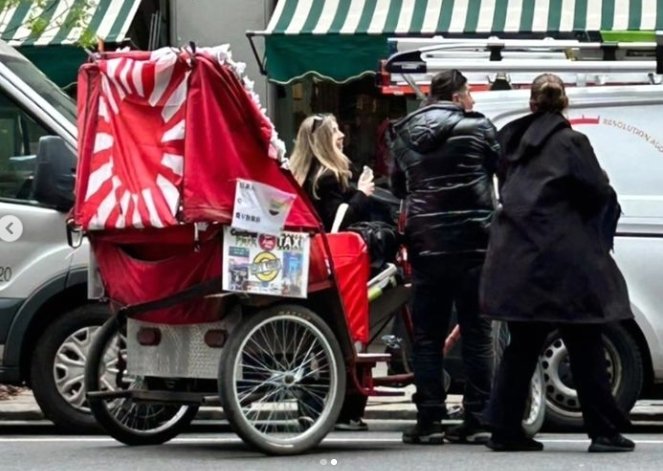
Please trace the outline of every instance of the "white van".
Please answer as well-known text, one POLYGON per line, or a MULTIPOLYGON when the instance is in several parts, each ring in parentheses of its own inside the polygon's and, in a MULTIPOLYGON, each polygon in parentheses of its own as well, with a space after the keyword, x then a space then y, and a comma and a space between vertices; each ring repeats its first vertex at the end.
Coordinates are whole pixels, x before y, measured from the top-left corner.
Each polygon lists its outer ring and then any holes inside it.
POLYGON ((0 41, 0 384, 29 384, 45 415, 63 429, 81 432, 93 426, 94 422, 86 406, 83 384, 85 358, 93 333, 107 316, 104 308, 87 302, 87 269, 88 251, 85 245, 75 250, 68 245, 65 220, 73 202, 73 188, 76 154, 76 108, 75 103, 33 65, 11 47, 0 41))
MULTIPOLYGON (((621 405, 629 410, 639 398, 661 397, 663 373, 663 292, 659 285, 663 275, 663 128, 659 125, 663 115, 663 87, 660 74, 663 65, 642 55, 642 51, 657 52, 659 59, 663 58, 661 47, 650 44, 597 45, 588 61, 566 59, 579 53, 571 41, 540 40, 536 41, 464 40, 433 39, 393 40, 402 54, 391 56, 388 68, 397 83, 426 84, 435 73, 446 68, 458 68, 467 74, 470 82, 482 81, 489 83, 499 77, 508 77, 515 86, 528 84, 541 72, 557 73, 571 86, 566 88, 570 103, 567 115, 574 128, 588 136, 602 166, 607 172, 618 195, 623 211, 614 248, 614 256, 627 282, 635 319, 609 326, 605 334, 606 355, 614 393, 621 405), (600 54, 612 54, 609 61, 602 61, 600 54), (515 51, 508 53, 509 43, 515 51), (643 85, 622 85, 636 82, 643 85)), ((546 423, 564 427, 580 425, 582 420, 565 347, 559 336, 552 334, 541 356, 546 400, 546 423)), ((528 113, 529 89, 474 92, 475 109, 489 117, 498 129, 511 121, 528 113)))

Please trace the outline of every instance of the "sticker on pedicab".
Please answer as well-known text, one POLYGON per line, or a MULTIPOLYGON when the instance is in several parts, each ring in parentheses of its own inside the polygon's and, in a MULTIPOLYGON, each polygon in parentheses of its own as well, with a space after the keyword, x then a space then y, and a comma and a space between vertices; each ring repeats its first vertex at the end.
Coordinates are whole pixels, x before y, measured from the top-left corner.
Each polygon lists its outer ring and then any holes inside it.
POLYGON ((237 182, 231 227, 238 229, 266 234, 279 235, 282 230, 289 212, 296 197, 295 194, 282 191, 269 185, 248 180, 238 179, 237 182))
POLYGON ((228 291, 288 297, 305 298, 307 293, 310 246, 310 236, 306 233, 284 231, 276 235, 239 230, 232 227, 225 227, 223 242, 223 289, 228 291))

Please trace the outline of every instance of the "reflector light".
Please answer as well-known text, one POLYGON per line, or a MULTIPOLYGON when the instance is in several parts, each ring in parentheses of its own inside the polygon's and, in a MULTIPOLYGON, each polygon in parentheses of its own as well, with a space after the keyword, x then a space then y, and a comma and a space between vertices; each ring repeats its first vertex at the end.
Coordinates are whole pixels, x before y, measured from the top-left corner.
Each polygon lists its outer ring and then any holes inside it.
POLYGON ((156 328, 146 327, 141 327, 137 333, 137 339, 139 344, 145 346, 155 346, 159 344, 161 340, 161 334, 160 330, 156 328))

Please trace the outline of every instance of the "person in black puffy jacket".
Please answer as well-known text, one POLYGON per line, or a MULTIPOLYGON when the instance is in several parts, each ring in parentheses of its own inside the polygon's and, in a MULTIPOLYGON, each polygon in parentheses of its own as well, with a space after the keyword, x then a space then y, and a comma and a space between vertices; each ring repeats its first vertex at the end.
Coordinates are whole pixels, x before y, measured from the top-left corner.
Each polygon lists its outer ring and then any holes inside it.
POLYGON ((478 293, 479 278, 488 242, 489 227, 495 207, 493 176, 496 170, 499 154, 495 127, 485 116, 472 110, 474 102, 466 78, 457 69, 438 73, 431 81, 431 97, 428 104, 393 125, 390 134, 394 165, 391 176, 392 192, 406 202, 405 238, 413 271, 413 298, 412 307, 414 331, 413 357, 416 391, 414 398, 418 411, 417 425, 402 434, 405 443, 442 443, 444 439, 461 443, 485 443, 490 435, 481 425, 481 413, 490 395, 493 357, 490 322, 479 316, 478 293), (464 398, 465 418, 462 425, 444 432, 440 421, 446 417, 445 394, 442 379, 443 346, 454 305, 457 313, 462 337, 462 353, 466 379, 464 398))

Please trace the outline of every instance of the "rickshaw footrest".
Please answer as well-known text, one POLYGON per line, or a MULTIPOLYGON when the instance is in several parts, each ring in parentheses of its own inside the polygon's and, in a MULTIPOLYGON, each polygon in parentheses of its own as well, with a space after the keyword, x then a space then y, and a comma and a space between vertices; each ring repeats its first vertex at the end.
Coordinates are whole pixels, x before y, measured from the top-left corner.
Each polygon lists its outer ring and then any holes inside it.
POLYGON ((356 363, 361 364, 370 364, 374 365, 379 362, 385 362, 391 360, 391 354, 387 353, 358 353, 356 357, 356 363))

